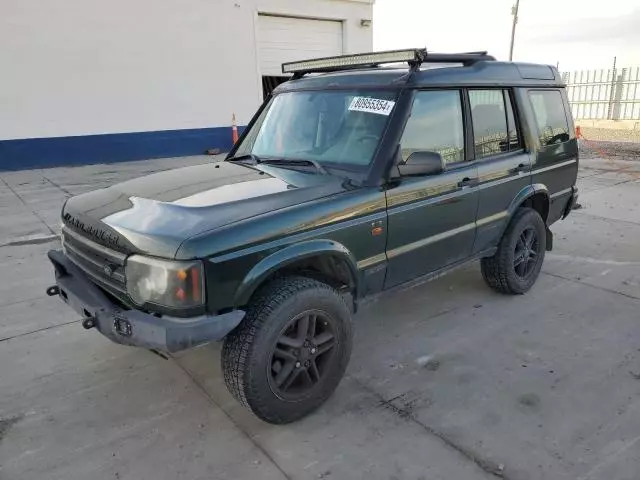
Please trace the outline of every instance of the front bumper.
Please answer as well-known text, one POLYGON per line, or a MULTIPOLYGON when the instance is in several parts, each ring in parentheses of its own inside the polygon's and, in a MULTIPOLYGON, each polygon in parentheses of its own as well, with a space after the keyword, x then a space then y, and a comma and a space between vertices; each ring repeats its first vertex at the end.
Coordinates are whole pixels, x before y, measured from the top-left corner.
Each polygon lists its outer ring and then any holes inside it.
POLYGON ((136 310, 125 310, 114 303, 95 285, 88 279, 86 275, 59 250, 51 250, 47 254, 55 269, 56 285, 46 290, 49 295, 58 294, 63 301, 84 318, 83 325, 87 328, 94 327, 111 340, 120 344, 140 347, 172 353, 212 341, 220 340, 238 325, 245 315, 244 311, 236 310, 220 315, 206 315, 190 318, 159 317, 136 310))

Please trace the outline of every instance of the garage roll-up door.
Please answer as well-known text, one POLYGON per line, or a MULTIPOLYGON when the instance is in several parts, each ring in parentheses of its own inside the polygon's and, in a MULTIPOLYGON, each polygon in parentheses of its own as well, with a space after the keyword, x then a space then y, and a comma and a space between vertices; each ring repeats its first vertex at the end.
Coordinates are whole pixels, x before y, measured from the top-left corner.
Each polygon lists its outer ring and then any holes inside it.
POLYGON ((342 22, 334 21, 294 18, 266 15, 258 15, 258 54, 261 76, 277 76, 282 75, 281 64, 287 62, 328 56, 341 55, 343 42, 342 22))

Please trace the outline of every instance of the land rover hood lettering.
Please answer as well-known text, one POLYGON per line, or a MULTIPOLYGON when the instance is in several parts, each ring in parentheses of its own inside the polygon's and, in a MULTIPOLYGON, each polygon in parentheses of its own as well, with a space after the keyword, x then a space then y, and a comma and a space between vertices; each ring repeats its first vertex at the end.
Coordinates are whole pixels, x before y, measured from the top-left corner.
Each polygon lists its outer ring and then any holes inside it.
POLYGON ((75 228, 84 232, 90 236, 96 238, 109 245, 118 246, 120 240, 118 236, 96 227, 95 226, 86 224, 75 217, 68 213, 65 213, 63 217, 65 224, 75 228))

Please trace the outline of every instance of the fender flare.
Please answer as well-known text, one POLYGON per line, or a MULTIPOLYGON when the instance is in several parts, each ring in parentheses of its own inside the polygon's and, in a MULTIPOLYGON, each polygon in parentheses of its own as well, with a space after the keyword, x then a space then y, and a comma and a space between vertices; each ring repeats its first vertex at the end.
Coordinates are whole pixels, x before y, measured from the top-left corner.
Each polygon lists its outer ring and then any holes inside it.
POLYGON ((510 204, 508 208, 509 221, 513 215, 520 206, 528 199, 537 194, 542 193, 546 198, 548 203, 550 199, 549 193, 547 187, 543 184, 531 184, 524 187, 514 198, 510 204))
POLYGON ((543 184, 531 184, 524 187, 523 189, 519 191, 510 204, 508 208, 508 213, 506 221, 500 234, 500 238, 501 238, 518 208, 528 199, 534 196, 534 195, 542 193, 546 197, 547 203, 547 212, 549 207, 550 197, 547 187, 543 184))
POLYGON ((284 248, 264 258, 251 268, 237 289, 234 299, 234 305, 245 305, 249 300, 255 291, 267 277, 284 267, 298 261, 321 255, 331 255, 337 257, 346 262, 357 294, 359 287, 357 261, 351 252, 343 245, 332 240, 324 239, 315 239, 294 244, 284 248))

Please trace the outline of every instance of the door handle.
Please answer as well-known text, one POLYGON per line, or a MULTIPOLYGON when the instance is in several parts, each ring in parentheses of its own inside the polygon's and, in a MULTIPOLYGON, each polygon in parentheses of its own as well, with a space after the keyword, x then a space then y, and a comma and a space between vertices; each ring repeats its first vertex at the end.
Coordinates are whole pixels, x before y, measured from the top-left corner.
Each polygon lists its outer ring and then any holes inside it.
POLYGON ((479 179, 475 178, 465 177, 459 182, 458 183, 458 187, 462 189, 468 188, 477 185, 479 179))

